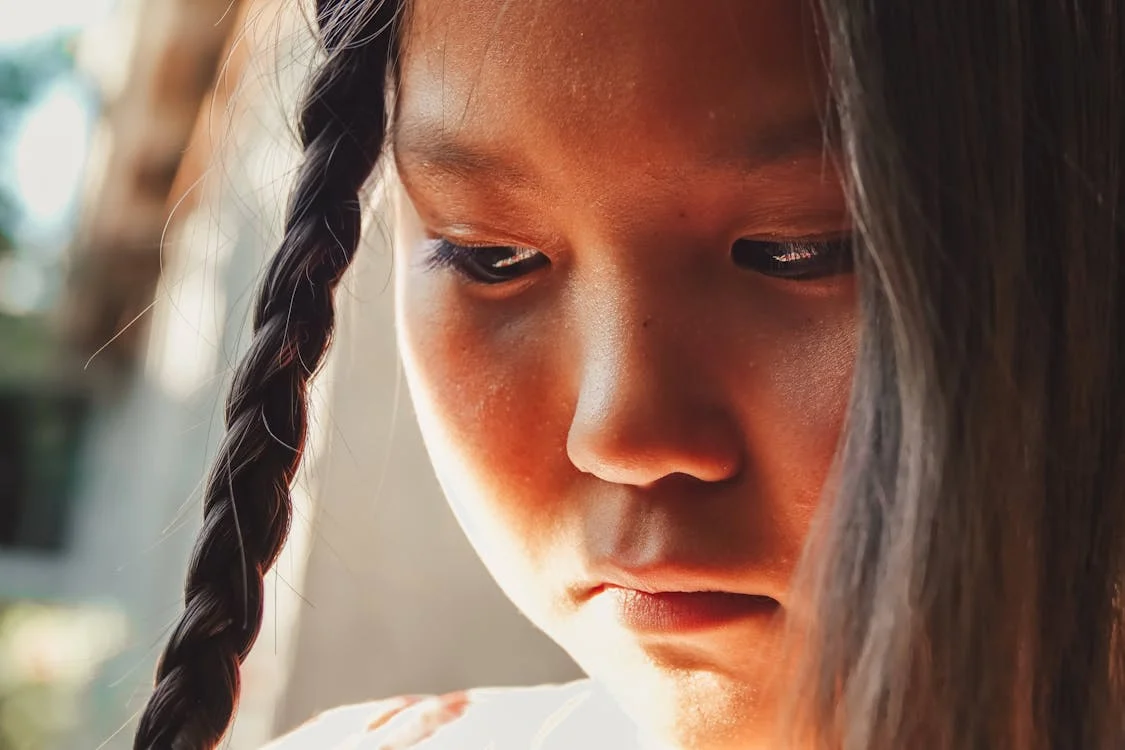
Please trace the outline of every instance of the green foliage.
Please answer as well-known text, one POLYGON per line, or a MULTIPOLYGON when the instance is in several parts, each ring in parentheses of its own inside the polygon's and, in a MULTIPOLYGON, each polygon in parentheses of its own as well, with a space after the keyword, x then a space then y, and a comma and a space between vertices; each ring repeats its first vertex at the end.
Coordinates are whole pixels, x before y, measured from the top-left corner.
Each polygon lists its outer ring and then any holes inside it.
POLYGON ((56 338, 47 320, 37 316, 22 316, 16 317, 0 313, 0 383, 33 381, 41 378, 43 373, 48 371, 57 354, 56 338))

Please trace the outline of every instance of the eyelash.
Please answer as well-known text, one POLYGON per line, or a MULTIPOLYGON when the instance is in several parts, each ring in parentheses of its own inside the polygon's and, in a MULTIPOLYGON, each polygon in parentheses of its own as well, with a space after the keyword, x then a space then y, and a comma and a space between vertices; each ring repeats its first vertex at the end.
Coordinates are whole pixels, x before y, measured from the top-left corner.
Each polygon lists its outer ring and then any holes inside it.
POLYGON ((731 252, 736 264, 766 276, 799 281, 809 281, 849 273, 853 268, 852 236, 847 235, 825 240, 808 240, 777 242, 748 239, 741 239, 735 242, 731 252))
MULTIPOLYGON (((740 239, 733 244, 731 255, 736 264, 755 272, 772 277, 792 280, 807 281, 847 273, 852 270, 852 244, 850 235, 829 240, 773 242, 764 240, 740 239)), ((530 248, 498 246, 479 247, 459 245, 442 238, 431 240, 426 265, 432 269, 449 268, 475 283, 494 285, 514 280, 550 264, 548 257, 530 248)))
POLYGON ((426 264, 431 269, 449 268, 471 281, 483 284, 498 284, 513 280, 549 264, 547 256, 529 248, 498 246, 469 246, 459 245, 441 237, 431 241, 426 264))

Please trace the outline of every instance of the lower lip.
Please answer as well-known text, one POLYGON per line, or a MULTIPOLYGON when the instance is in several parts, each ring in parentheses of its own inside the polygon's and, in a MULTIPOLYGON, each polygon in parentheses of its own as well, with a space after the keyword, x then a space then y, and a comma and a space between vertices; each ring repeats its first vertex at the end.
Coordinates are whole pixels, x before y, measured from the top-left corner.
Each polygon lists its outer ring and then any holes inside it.
POLYGON ((631 630, 652 633, 687 632, 714 628, 750 618, 772 617, 780 608, 777 601, 768 597, 722 592, 678 592, 650 593, 610 586, 602 589, 601 595, 611 599, 618 619, 631 630))

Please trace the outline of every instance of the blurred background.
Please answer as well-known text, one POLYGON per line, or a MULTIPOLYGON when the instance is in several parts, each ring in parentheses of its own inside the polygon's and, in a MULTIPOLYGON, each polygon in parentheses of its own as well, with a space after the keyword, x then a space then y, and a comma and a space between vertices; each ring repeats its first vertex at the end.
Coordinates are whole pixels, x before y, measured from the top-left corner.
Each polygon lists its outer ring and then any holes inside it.
MULTIPOLYGON (((296 0, 0 0, 0 750, 96 750, 131 747, 132 724, 147 694, 156 657, 181 604, 182 576, 200 517, 200 483, 221 434, 221 401, 232 367, 247 343, 249 302, 265 259, 277 243, 285 199, 298 158, 293 131, 295 101, 318 55, 304 9, 296 0)), ((375 190, 370 233, 340 295, 341 329, 327 369, 316 383, 311 447, 295 490, 294 536, 267 582, 269 602, 261 639, 246 665, 243 703, 228 747, 250 750, 329 706, 403 693, 564 680, 579 676, 572 663, 519 615, 495 588, 464 541, 432 478, 400 376, 391 321, 390 254, 375 190)))

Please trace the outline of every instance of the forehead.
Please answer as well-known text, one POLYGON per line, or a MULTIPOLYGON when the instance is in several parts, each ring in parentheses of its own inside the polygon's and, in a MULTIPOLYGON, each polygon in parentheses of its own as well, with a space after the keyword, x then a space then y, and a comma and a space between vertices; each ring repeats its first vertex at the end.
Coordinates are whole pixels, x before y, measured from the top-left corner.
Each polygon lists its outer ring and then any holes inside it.
POLYGON ((675 170, 676 165, 719 162, 747 154, 764 160, 785 159, 819 136, 819 115, 824 103, 823 57, 817 48, 811 3, 801 0, 412 0, 403 38, 396 107, 395 144, 397 157, 425 164, 434 153, 458 154, 449 144, 461 144, 483 164, 492 152, 496 166, 521 163, 547 172, 563 158, 573 168, 634 165, 653 171, 675 170))

